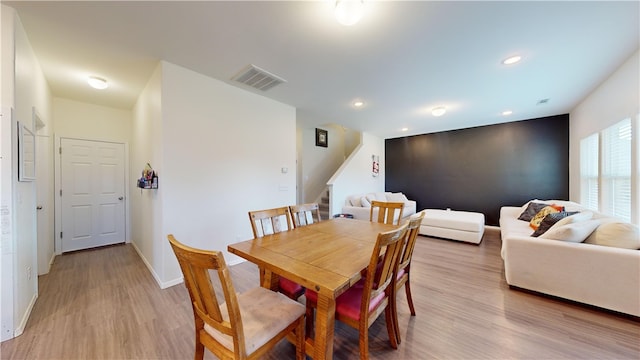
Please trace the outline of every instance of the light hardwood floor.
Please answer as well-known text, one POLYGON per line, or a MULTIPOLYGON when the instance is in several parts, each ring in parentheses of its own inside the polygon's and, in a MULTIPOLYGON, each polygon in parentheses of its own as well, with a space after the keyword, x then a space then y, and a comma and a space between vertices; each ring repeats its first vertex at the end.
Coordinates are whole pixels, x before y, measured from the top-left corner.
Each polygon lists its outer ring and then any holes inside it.
MULTIPOLYGON (((637 318, 631 318, 599 309, 509 288, 504 279, 502 260, 499 255, 500 238, 498 229, 488 228, 480 246, 419 236, 414 254, 411 281, 417 316, 411 318, 403 291, 399 296, 399 322, 402 329, 402 342, 397 350, 390 349, 383 316, 371 327, 371 359, 640 359, 640 323, 637 318)), ((57 256, 50 274, 40 277, 39 297, 23 335, 1 344, 1 359, 193 359, 193 321, 187 293, 182 284, 164 290, 160 289, 131 245, 120 245, 57 256)), ((354 359, 358 353, 358 335, 356 330, 337 323, 334 359, 354 359)), ((258 284, 258 270, 249 262, 231 267, 237 292, 258 284)), ((276 360, 294 358, 294 347, 282 341, 267 358, 276 360)), ((204 359, 215 359, 209 352, 204 359)))

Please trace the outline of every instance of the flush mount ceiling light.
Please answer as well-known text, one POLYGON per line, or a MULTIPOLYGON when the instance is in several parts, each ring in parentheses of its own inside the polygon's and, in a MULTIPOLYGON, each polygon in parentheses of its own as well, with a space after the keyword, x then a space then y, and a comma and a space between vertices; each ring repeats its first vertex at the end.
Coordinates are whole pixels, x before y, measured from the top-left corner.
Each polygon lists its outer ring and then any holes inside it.
POLYGON ((363 0, 336 0, 334 12, 337 21, 341 24, 345 26, 350 26, 356 24, 361 18, 363 14, 364 7, 363 0))
POLYGON ((522 57, 518 55, 514 56, 512 56, 507 58, 502 61, 502 64, 507 65, 509 65, 517 63, 520 61, 521 61, 522 57))
POLYGON ((96 89, 101 89, 99 90, 105 89, 108 87, 108 83, 105 79, 93 76, 92 76, 88 78, 88 84, 92 87, 96 89))
POLYGON ((446 107, 442 106, 437 107, 433 108, 431 112, 433 116, 437 116, 436 117, 444 115, 446 112, 446 107))

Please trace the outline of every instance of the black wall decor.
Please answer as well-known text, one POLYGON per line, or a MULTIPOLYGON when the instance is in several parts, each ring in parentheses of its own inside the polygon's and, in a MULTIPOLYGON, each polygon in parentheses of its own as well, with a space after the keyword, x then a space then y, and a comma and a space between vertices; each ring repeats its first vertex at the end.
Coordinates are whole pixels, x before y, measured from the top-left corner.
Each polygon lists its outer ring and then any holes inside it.
POLYGON ((531 199, 569 199, 569 114, 536 119, 385 140, 386 191, 402 191, 410 199, 417 200, 417 211, 428 208, 483 212, 487 225, 498 225, 500 206, 519 206, 531 199))

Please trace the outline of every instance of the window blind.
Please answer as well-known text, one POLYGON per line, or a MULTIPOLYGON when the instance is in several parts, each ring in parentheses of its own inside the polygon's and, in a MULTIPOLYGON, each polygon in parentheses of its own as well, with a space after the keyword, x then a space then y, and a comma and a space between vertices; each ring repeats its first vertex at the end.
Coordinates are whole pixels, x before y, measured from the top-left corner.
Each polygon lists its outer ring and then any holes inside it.
POLYGON ((602 207, 601 211, 606 214, 614 216, 626 221, 631 221, 631 174, 632 168, 631 160, 632 136, 631 119, 626 119, 606 129, 602 133, 602 188, 601 197, 602 207))
POLYGON ((580 173, 581 185, 580 192, 581 196, 580 203, 586 207, 593 210, 598 211, 598 185, 599 171, 598 167, 599 161, 599 135, 597 133, 581 140, 580 145, 580 173))

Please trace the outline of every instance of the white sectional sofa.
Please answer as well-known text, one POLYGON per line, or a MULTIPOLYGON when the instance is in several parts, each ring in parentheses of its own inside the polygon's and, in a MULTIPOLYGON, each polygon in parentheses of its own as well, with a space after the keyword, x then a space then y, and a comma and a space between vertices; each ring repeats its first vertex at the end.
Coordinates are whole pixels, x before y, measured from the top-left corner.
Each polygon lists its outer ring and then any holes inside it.
POLYGON ((543 202, 563 206, 567 212, 576 211, 580 213, 568 217, 553 225, 540 237, 531 237, 533 231, 528 221, 517 220, 529 204, 519 207, 501 207, 500 224, 502 243, 501 255, 504 261, 506 282, 511 286, 526 289, 640 317, 640 232, 637 227, 586 209, 575 202, 548 200, 543 202))
MULTIPOLYGON (((403 215, 403 219, 416 213, 416 202, 412 200, 408 200, 404 194, 400 192, 396 193, 388 192, 379 192, 373 193, 359 194, 348 196, 342 209, 342 213, 353 215, 354 219, 369 220, 370 218, 370 201, 375 200, 389 202, 404 202, 403 215)), ((374 209, 374 219, 377 215, 377 209, 374 209)))

